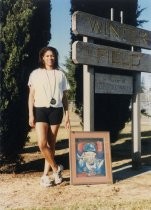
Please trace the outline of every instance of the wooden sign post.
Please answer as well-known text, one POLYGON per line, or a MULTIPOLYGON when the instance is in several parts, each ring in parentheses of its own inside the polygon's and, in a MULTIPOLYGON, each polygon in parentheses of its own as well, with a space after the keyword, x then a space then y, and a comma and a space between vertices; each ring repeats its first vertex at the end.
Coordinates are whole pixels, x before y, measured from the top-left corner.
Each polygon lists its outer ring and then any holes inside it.
MULTIPOLYGON (((141 72, 151 72, 151 55, 141 53, 128 50, 114 48, 109 46, 99 45, 93 44, 92 38, 107 40, 113 42, 121 43, 125 44, 129 46, 136 46, 142 48, 151 49, 151 32, 149 31, 134 27, 129 25, 123 24, 123 15, 121 12, 121 23, 113 21, 113 16, 111 20, 89 14, 82 12, 78 11, 73 14, 72 19, 72 30, 75 35, 80 35, 84 36, 83 42, 77 41, 73 43, 72 48, 72 57, 73 61, 77 64, 83 64, 84 84, 84 131, 94 131, 94 71, 92 66, 101 66, 118 69, 122 70, 122 69, 135 72, 133 84, 133 93, 131 90, 131 94, 133 94, 132 101, 132 132, 133 144, 132 163, 133 167, 137 168, 140 166, 141 158, 141 149, 140 126, 140 102, 139 97, 141 72)), ((132 79, 124 77, 119 79, 119 81, 125 79, 125 84, 123 94, 130 94, 131 87, 126 93, 126 84, 132 79)), ((101 85, 101 81, 97 81, 98 82, 97 91, 101 85)), ((117 87, 114 93, 119 94, 117 87)), ((114 85, 115 84, 107 84, 107 87, 114 85)), ((113 94, 112 91, 107 93, 113 94)))
POLYGON ((134 86, 134 91, 132 99, 132 135, 133 143, 132 147, 133 151, 132 156, 132 164, 133 168, 137 169, 140 168, 141 164, 141 136, 140 119, 140 91, 141 77, 141 73, 139 72, 137 73, 135 73, 134 79, 134 83, 133 88, 134 86))
MULTIPOLYGON (((83 95, 84 108, 83 112, 84 116, 83 115, 84 121, 84 131, 94 131, 94 68, 87 65, 83 65, 83 78, 84 78, 83 82, 83 86, 84 96, 83 95)), ((94 41, 93 40, 88 38, 89 37, 83 37, 83 42, 86 43, 89 41, 90 42, 94 41)))

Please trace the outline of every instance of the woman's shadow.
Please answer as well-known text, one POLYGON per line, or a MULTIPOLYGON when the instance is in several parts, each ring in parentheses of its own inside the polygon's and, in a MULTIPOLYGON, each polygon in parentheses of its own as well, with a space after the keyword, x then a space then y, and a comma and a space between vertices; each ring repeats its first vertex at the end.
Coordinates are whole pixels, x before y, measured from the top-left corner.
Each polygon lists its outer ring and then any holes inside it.
MULTIPOLYGON (((34 145, 35 146, 29 146, 24 148, 23 153, 24 154, 26 154, 26 156, 31 156, 31 158, 26 158, 24 157, 21 164, 17 167, 17 173, 25 173, 38 172, 42 172, 44 168, 44 158, 42 158, 42 156, 40 152, 39 147, 34 145), (33 159, 32 157, 33 155, 33 159)), ((62 140, 57 142, 56 145, 56 154, 60 149, 60 151, 62 150, 61 154, 55 155, 55 159, 57 163, 58 164, 62 164, 64 167, 64 169, 69 169, 69 150, 67 150, 69 147, 68 139, 64 139, 62 140)))
MULTIPOLYGON (((130 160, 122 163, 122 164, 112 167, 112 171, 113 179, 114 182, 129 178, 143 173, 151 170, 151 140, 150 136, 147 132, 143 132, 143 136, 141 140, 142 149, 142 153, 143 157, 141 157, 141 167, 135 170, 132 167, 131 157, 132 149, 132 140, 129 134, 127 134, 126 139, 125 141, 120 144, 117 144, 111 147, 112 158, 112 162, 117 161, 117 162, 123 160, 130 160)), ((44 163, 44 159, 41 154, 38 146, 31 146, 29 147, 25 147, 23 153, 30 154, 28 155, 33 154, 33 159, 31 158, 32 159, 27 158, 28 160, 27 162, 23 162, 18 168, 17 172, 20 173, 42 172, 43 172, 44 163)), ((69 141, 68 139, 64 139, 59 141, 56 143, 56 152, 55 159, 58 165, 59 164, 63 164, 65 170, 69 170, 69 141)))

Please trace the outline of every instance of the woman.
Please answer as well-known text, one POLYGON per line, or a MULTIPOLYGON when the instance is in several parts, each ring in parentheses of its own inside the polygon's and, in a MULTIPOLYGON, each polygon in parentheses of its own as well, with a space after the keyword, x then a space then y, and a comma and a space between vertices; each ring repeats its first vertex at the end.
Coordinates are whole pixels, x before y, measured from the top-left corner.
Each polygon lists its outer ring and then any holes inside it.
POLYGON ((28 108, 29 106, 29 124, 31 127, 35 127, 38 139, 38 144, 39 148, 45 159, 45 163, 43 176, 41 177, 40 184, 43 186, 48 187, 52 185, 54 181, 56 185, 62 183, 62 177, 63 165, 57 165, 54 159, 56 138, 60 124, 61 124, 63 116, 63 108, 65 115, 65 126, 68 130, 70 127, 70 122, 69 117, 67 95, 67 91, 69 87, 67 80, 63 72, 59 70, 58 59, 58 53, 56 49, 52 47, 45 47, 40 50, 39 55, 39 68, 33 71, 30 75, 28 85, 30 90, 29 93, 28 108), (52 168, 54 180, 53 180, 48 176, 50 168, 52 168))

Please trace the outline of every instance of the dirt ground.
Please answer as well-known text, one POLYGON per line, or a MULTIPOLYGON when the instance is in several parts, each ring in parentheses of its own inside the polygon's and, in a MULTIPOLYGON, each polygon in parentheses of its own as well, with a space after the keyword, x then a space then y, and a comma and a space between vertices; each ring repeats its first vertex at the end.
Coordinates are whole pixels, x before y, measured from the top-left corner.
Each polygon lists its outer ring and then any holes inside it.
MULTIPOLYGON (((57 163, 63 163, 65 169, 63 175, 63 183, 60 185, 47 188, 42 187, 39 185, 39 181, 42 174, 44 160, 40 153, 36 143, 35 131, 30 132, 31 140, 27 144, 22 155, 24 160, 19 172, 16 174, 0 174, 0 210, 7 209, 27 210, 42 209, 52 210, 71 209, 75 210, 79 209, 84 210, 93 210, 97 209, 108 210, 113 209, 124 210, 133 210, 137 209, 146 210, 151 210, 151 128, 151 121, 144 117, 141 124, 142 130, 142 167, 138 170, 132 169, 131 162, 131 127, 130 122, 121 133, 118 141, 111 145, 112 159, 113 184, 83 185, 70 185, 69 154, 68 133, 64 130, 63 125, 61 125, 56 146, 56 159, 57 163)), ((72 111, 71 119, 72 130, 82 130, 79 118, 72 111)))

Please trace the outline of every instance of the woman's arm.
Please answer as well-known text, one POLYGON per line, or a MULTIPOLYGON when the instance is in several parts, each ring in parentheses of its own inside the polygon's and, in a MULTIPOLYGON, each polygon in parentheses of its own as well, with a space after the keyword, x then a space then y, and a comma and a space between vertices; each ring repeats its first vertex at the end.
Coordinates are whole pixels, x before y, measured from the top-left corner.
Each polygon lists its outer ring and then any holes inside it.
POLYGON ((29 95, 28 102, 29 116, 29 124, 32 128, 33 127, 35 126, 34 113, 33 109, 34 107, 34 93, 35 95, 34 87, 33 89, 30 85, 29 90, 29 95))
POLYGON ((67 91, 64 91, 63 94, 63 99, 62 100, 65 114, 65 128, 70 129, 70 122, 69 115, 68 104, 67 91))

